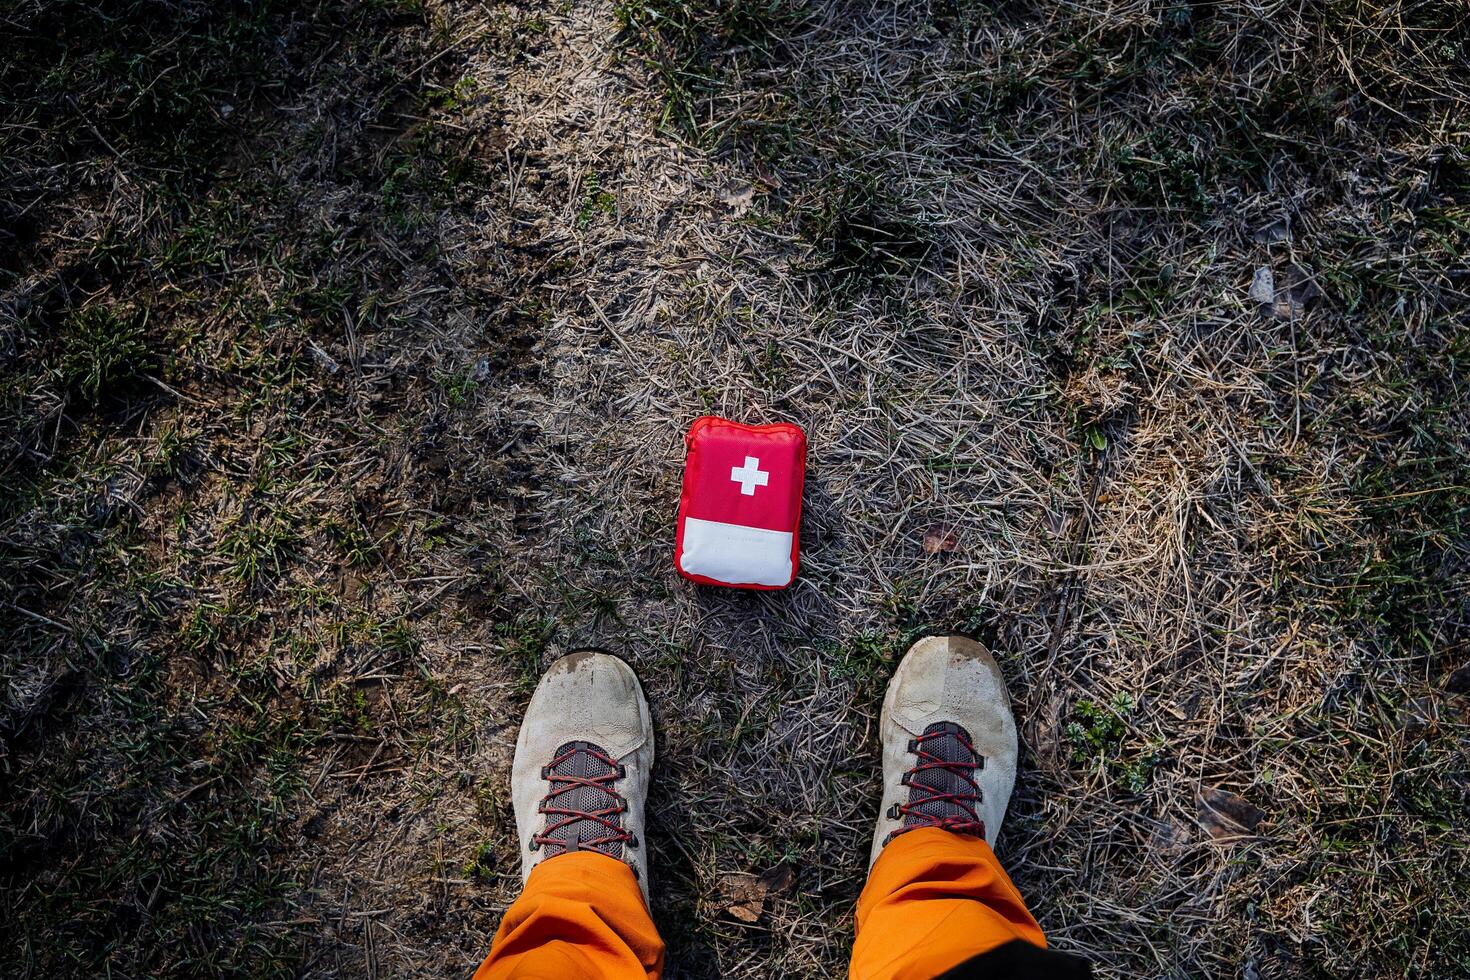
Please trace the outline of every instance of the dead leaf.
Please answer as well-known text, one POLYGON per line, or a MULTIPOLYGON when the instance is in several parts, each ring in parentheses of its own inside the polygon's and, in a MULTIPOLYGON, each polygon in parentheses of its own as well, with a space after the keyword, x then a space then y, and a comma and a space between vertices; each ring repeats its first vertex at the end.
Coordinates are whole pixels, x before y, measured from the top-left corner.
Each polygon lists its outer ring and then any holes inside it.
POLYGON ((736 179, 732 179, 724 184, 718 192, 718 196, 722 203, 742 214, 750 208, 754 195, 754 187, 747 182, 736 179))
POLYGON ((1251 835, 1257 826, 1266 816, 1265 812, 1247 801, 1244 797, 1229 791, 1211 787, 1204 787, 1199 794, 1200 822, 1216 839, 1251 835))
POLYGON ((723 876, 721 890, 724 896, 726 913, 738 921, 751 924, 758 921, 764 909, 768 886, 762 877, 743 873, 728 873, 723 876))
POLYGON ((1268 305, 1273 303, 1275 299, 1275 285, 1273 272, 1269 266, 1263 265, 1256 269, 1248 293, 1250 299, 1259 304, 1268 305))
POLYGON ((768 895, 780 895, 788 893, 793 889, 796 883, 796 872, 789 864, 779 864, 764 872, 761 877, 766 884, 768 895))
POLYGON ((337 374, 340 370, 340 364, 326 351, 308 339, 307 345, 312 356, 329 374, 337 374))
POLYGON ((753 925, 758 921, 770 896, 785 894, 795 886, 796 872, 788 864, 775 865, 759 876, 740 872, 727 873, 722 877, 721 890, 725 899, 725 912, 738 921, 753 925))
POLYGON ((1299 266, 1291 265, 1287 270, 1284 280, 1284 288, 1279 286, 1275 291, 1273 311, 1277 319, 1292 320, 1301 317, 1312 303, 1323 295, 1311 274, 1299 266))
POLYGON ((1258 243, 1265 244, 1278 243, 1290 239, 1290 228, 1288 223, 1285 219, 1272 222, 1254 231, 1251 238, 1258 243))
POLYGON ((945 525, 934 525, 924 535, 922 544, 925 553, 932 555, 941 552, 955 552, 959 546, 959 540, 957 534, 953 528, 945 525))
POLYGON ((1171 818, 1156 822, 1150 841, 1151 849, 1160 852, 1181 852, 1195 845, 1193 829, 1180 821, 1171 818))
POLYGON ((1438 699, 1431 697, 1409 698, 1400 710, 1401 723, 1406 731, 1412 734, 1418 734, 1435 727, 1439 721, 1438 699))
POLYGON ((1055 509, 1048 509, 1043 516, 1047 527, 1054 537, 1060 538, 1064 536, 1071 522, 1071 517, 1059 508, 1055 509))
POLYGON ((1445 685, 1445 690, 1450 693, 1459 694, 1470 694, 1470 663, 1459 667, 1449 675, 1445 685))

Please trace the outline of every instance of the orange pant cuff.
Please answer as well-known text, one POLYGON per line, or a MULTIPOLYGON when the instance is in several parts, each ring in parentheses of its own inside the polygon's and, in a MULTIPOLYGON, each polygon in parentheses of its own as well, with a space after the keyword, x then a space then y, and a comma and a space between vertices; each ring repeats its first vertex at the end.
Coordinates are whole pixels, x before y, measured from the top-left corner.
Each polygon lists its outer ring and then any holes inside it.
POLYGON ((566 980, 570 977, 594 977, 603 980, 655 980, 661 971, 664 949, 631 868, 624 863, 594 851, 581 851, 550 858, 534 867, 518 900, 508 909, 492 943, 490 953, 475 974, 475 980, 566 980))
POLYGON ((849 973, 851 980, 927 980, 979 954, 1018 938, 1044 948, 1045 937, 989 846, 981 839, 926 827, 903 834, 886 845, 872 869, 857 908, 857 934, 849 973))

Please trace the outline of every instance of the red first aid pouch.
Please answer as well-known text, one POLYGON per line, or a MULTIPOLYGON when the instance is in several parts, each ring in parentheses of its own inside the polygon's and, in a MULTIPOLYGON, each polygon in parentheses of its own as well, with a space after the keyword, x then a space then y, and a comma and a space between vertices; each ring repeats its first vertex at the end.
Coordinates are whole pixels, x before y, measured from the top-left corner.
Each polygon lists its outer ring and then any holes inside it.
POLYGON ((793 581, 798 569, 798 537, 805 470, 806 438, 799 426, 787 423, 752 426, 706 415, 694 421, 686 436, 687 456, 676 531, 676 567, 682 576, 700 583, 752 589, 781 589, 793 581))

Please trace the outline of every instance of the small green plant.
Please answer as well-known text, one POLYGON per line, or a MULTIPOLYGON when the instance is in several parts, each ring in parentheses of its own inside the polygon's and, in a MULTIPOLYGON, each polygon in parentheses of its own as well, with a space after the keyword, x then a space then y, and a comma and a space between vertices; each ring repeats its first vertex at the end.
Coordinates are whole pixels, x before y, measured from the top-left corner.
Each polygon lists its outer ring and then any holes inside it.
POLYGON ((1128 190, 1139 204, 1200 215, 1209 210, 1211 202, 1206 185, 1210 169, 1208 159, 1202 159, 1198 147, 1189 145, 1188 138, 1162 129, 1155 129, 1140 139, 1122 147, 1117 154, 1116 166, 1128 190))
POLYGON ((1141 754, 1128 761, 1120 763, 1115 770, 1117 781, 1127 792, 1135 794, 1142 793, 1147 787, 1159 760, 1159 755, 1156 750, 1141 754))
POLYGON ((449 404, 453 407, 461 407, 468 403, 474 393, 479 387, 479 383, 470 371, 462 371, 455 373, 441 373, 436 375, 435 380, 441 387, 449 404))
POLYGON ((585 181, 583 198, 579 208, 577 222, 578 228, 584 230, 590 226, 599 214, 612 215, 616 208, 616 199, 612 194, 601 187, 600 179, 596 173, 591 173, 585 181))
POLYGON ((495 862, 494 845, 487 841, 479 844, 465 861, 461 868, 462 876, 469 879, 479 881, 487 879, 494 874, 495 862))
POLYGON ((197 655, 213 652, 221 637, 223 624, 227 616, 227 610, 221 606, 205 601, 196 606, 184 619, 178 630, 178 636, 184 650, 197 655))
POLYGON ((360 521, 352 517, 343 517, 333 516, 324 524, 323 529, 331 540, 337 545, 349 565, 360 567, 371 564, 379 555, 377 543, 360 521))
POLYGON ((230 561, 232 577, 250 587, 259 584, 266 575, 280 575, 285 563, 295 555, 299 542, 299 537, 288 515, 280 509, 270 508, 257 515, 238 517, 225 529, 219 540, 218 553, 230 561))
POLYGON ((371 734, 376 727, 371 711, 371 704, 365 692, 359 688, 348 688, 340 685, 329 689, 318 703, 327 727, 354 730, 362 734, 371 734))
POLYGON ((454 85, 434 91, 428 99, 431 103, 446 111, 452 112, 470 102, 475 96, 479 89, 479 84, 474 77, 467 75, 458 80, 454 85))
POLYGON ((418 218, 408 199, 411 191, 415 173, 410 161, 402 161, 397 164, 383 181, 380 191, 380 207, 384 214, 398 231, 407 231, 417 223, 418 218))
POLYGON ((186 476, 197 467, 197 455, 196 438, 191 434, 185 434, 177 424, 172 422, 163 426, 158 435, 156 457, 156 465, 158 470, 169 477, 177 479, 186 476))
POLYGON ((503 651, 508 654, 517 671, 517 688, 524 694, 534 689, 539 679, 541 660, 548 647, 554 627, 554 622, 548 618, 529 615, 522 615, 512 622, 497 625, 497 632, 500 636, 503 651))
POLYGON ((833 677, 848 680, 853 686, 859 700, 868 701, 879 699, 892 669, 896 644, 883 634, 874 632, 863 632, 842 646, 833 660, 830 670, 833 677))
POLYGON ((352 692, 351 703, 351 717, 357 728, 364 733, 369 733, 373 730, 374 726, 369 710, 369 704, 365 692, 361 689, 357 689, 352 692))
POLYGON ((1119 693, 1105 706, 1085 698, 1078 701, 1073 710, 1074 720, 1066 726, 1065 733, 1073 748, 1072 754, 1074 762, 1085 763, 1097 758, 1117 754, 1126 731, 1126 720, 1136 706, 1134 700, 1127 694, 1119 693))
POLYGON ((89 404, 97 404, 104 396, 137 379, 149 369, 151 357, 146 338, 147 310, 123 312, 114 307, 95 306, 76 313, 67 323, 65 344, 58 370, 62 384, 79 394, 89 404))
POLYGON ((1072 762, 1089 767, 1102 766, 1123 790, 1132 793, 1141 793, 1146 789, 1159 759, 1159 749, 1155 745, 1145 752, 1130 756, 1125 755, 1124 746, 1129 720, 1137 705, 1130 695, 1119 692, 1105 706, 1084 697, 1073 707, 1073 719, 1063 731, 1071 747, 1072 762))
POLYGON ((431 517, 421 529, 423 550, 427 552, 443 547, 453 541, 453 528, 436 517, 431 517))

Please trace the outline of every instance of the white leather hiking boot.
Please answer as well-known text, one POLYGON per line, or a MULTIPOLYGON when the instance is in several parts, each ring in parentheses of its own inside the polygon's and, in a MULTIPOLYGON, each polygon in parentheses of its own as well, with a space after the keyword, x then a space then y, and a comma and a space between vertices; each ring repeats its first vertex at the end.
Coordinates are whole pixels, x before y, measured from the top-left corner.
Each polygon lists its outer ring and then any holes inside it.
POLYGON ((512 772, 512 794, 521 847, 523 882, 539 862, 578 850, 595 850, 631 865, 648 903, 648 869, 644 839, 644 807, 654 755, 654 736, 649 710, 636 675, 622 660, 597 650, 578 650, 559 659, 546 671, 533 695, 520 728, 512 772))
POLYGON ((979 837, 994 845, 1014 784, 1017 759, 1017 734, 1006 686, 995 660, 980 642, 961 636, 934 636, 921 639, 909 649, 888 685, 880 725, 883 750, 884 791, 870 857, 870 868, 890 839, 914 829, 936 827, 979 837))

